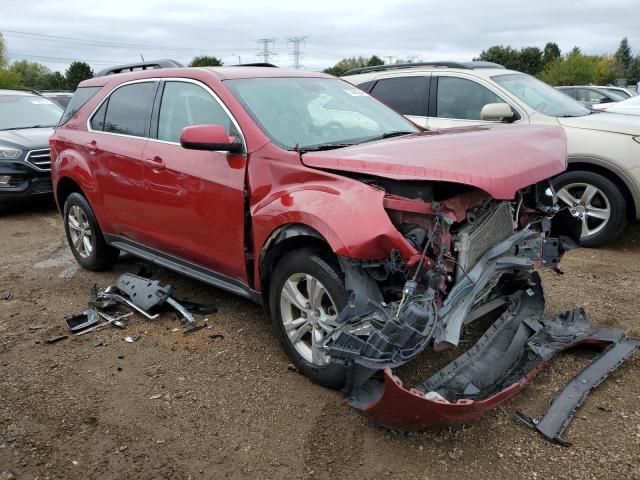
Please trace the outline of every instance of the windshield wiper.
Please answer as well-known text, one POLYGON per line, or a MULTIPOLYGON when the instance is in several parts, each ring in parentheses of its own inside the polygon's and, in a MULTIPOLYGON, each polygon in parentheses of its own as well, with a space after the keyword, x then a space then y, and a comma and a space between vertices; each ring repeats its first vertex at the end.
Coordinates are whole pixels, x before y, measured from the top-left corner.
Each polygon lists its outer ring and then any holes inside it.
POLYGON ((390 131, 378 136, 373 137, 366 140, 363 143, 380 140, 385 139, 412 134, 418 132, 408 131, 390 131))
POLYGON ((301 147, 298 149, 300 153, 305 153, 311 151, 318 151, 329 150, 351 146, 356 145, 353 143, 327 143, 325 144, 314 145, 303 147, 301 147))
POLYGON ((11 127, 3 129, 4 131, 9 130, 30 129, 31 128, 51 128, 55 126, 56 125, 44 125, 36 124, 38 125, 25 126, 11 127))

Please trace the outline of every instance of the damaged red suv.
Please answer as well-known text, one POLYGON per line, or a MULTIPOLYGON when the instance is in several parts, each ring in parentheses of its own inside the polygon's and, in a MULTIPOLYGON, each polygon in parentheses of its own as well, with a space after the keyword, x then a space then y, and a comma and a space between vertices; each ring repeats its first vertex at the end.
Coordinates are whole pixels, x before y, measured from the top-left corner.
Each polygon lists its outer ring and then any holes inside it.
POLYGON ((565 135, 559 127, 482 127, 433 132, 424 131, 361 90, 325 74, 260 67, 241 66, 216 68, 170 68, 96 77, 81 83, 51 141, 53 184, 71 250, 83 268, 106 269, 122 250, 264 305, 271 314, 278 339, 299 370, 318 384, 344 388, 352 404, 391 428, 415 428, 467 420, 519 390, 553 352, 582 341, 596 341, 584 317, 543 320, 544 303, 536 265, 557 268, 565 237, 576 233, 569 215, 560 215, 547 179, 566 169, 565 135), (464 326, 494 311, 497 319, 475 346, 454 363, 409 390, 391 372, 431 347, 437 350, 458 346, 464 326))

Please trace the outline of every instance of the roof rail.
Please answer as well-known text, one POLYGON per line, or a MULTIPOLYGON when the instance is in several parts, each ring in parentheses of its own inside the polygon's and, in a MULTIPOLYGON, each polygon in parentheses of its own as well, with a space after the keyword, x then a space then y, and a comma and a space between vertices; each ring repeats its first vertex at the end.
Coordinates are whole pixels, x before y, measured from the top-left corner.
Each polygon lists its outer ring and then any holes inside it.
POLYGON ((278 66, 270 63, 259 62, 257 63, 248 63, 229 65, 235 67, 241 66, 245 67, 264 67, 279 68, 278 66))
POLYGON ((489 68, 497 68, 504 69, 505 67, 496 63, 481 61, 462 62, 440 61, 435 62, 427 62, 407 63, 373 66, 364 67, 350 70, 340 76, 345 76, 371 72, 398 69, 426 67, 441 67, 466 69, 489 68))
POLYGON ((160 60, 150 61, 128 64, 120 65, 101 70, 95 76, 97 77, 127 72, 142 70, 166 68, 179 68, 184 66, 175 60, 167 59, 162 59, 160 60))

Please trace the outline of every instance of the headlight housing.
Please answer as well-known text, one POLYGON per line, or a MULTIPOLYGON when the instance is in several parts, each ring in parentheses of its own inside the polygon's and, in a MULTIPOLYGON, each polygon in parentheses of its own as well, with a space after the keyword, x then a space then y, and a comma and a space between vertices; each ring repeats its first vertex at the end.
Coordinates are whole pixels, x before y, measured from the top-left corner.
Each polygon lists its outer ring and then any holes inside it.
POLYGON ((22 153, 22 150, 10 147, 8 147, 0 146, 0 160, 3 159, 15 159, 19 157, 22 153))

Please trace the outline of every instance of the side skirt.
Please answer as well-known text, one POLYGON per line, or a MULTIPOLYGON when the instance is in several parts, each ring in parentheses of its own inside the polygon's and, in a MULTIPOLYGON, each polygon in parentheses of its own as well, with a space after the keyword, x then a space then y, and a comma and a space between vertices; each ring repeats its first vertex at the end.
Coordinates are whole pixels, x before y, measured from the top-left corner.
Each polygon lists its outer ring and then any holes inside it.
POLYGON ((248 299, 262 306, 262 297, 260 293, 250 288, 245 284, 241 282, 209 269, 195 264, 188 261, 154 249, 138 243, 126 238, 110 234, 104 234, 107 244, 138 257, 147 260, 164 267, 218 288, 248 299))

